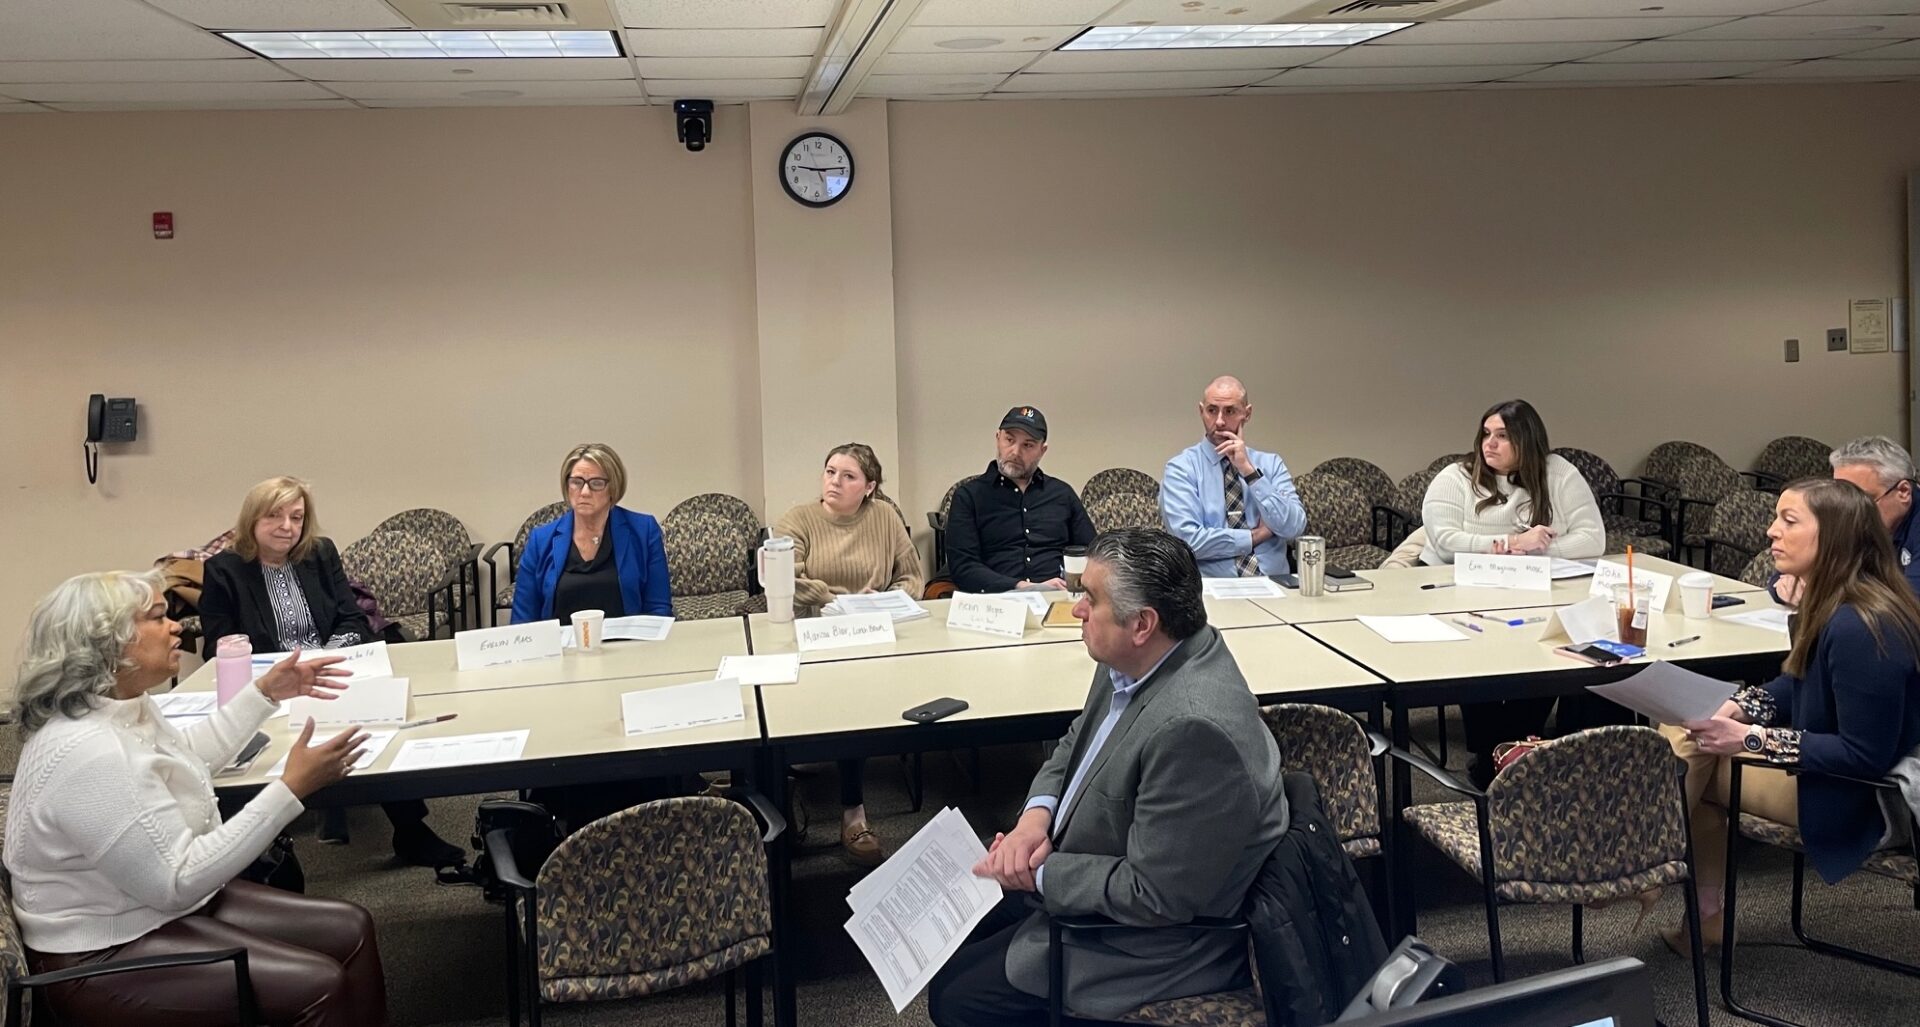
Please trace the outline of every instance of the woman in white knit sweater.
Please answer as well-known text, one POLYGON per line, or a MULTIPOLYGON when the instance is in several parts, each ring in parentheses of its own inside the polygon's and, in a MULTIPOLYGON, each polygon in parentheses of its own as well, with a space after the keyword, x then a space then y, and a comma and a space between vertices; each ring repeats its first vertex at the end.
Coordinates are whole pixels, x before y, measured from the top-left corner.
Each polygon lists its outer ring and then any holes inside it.
MULTIPOLYGON (((180 626, 166 616, 160 575, 111 572, 78 576, 55 588, 33 611, 16 689, 16 715, 24 740, 7 816, 4 861, 12 876, 13 907, 33 971, 44 972, 97 962, 244 947, 259 1010, 268 1022, 313 1027, 379 1027, 386 1022, 384 982, 371 920, 361 907, 234 880, 302 810, 302 798, 346 776, 367 737, 352 729, 311 747, 312 721, 301 730, 281 776, 224 823, 216 804, 212 775, 234 757, 281 701, 298 696, 333 697, 341 657, 282 661, 205 721, 182 728, 168 721, 146 694, 178 673, 180 626)), ((221 963, 85 978, 52 986, 45 995, 62 1022, 162 1027, 227 1022, 236 1008, 232 964, 221 963)))
MULTIPOLYGON (((1551 453, 1545 425, 1531 404, 1517 399, 1496 404, 1483 415, 1470 455, 1438 473, 1428 488, 1421 511, 1428 540, 1420 559, 1430 565, 1451 564, 1460 553, 1543 555, 1579 560, 1599 556, 1605 551, 1605 526, 1590 487, 1571 462, 1551 453)), ((1497 744, 1541 733, 1554 700, 1527 699, 1462 706, 1463 729, 1471 756, 1468 772, 1482 788, 1493 779, 1492 750, 1497 744)), ((1575 699, 1562 702, 1557 726, 1562 733, 1616 719, 1605 700, 1575 699)))

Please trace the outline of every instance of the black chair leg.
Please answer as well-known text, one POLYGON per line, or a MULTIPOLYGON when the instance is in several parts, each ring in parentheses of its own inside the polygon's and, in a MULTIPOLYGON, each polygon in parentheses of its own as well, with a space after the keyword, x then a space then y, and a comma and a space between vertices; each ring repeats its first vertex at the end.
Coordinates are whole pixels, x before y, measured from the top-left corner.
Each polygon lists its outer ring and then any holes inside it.
POLYGON ((725 1020, 727 1027, 737 1027, 736 1000, 736 971, 728 970, 723 977, 723 985, 725 993, 725 1020))
POLYGON ((1796 851, 1794 855, 1790 909, 1790 922, 1794 936, 1810 951, 1871 966, 1904 975, 1920 977, 1920 967, 1813 937, 1806 929, 1804 923, 1805 853, 1796 851))
POLYGON ((1495 982, 1500 983, 1506 981, 1505 963, 1498 916, 1498 902, 1492 881, 1483 881, 1483 892, 1492 966, 1495 982))
POLYGON ((920 751, 909 754, 902 754, 901 758, 906 770, 906 786, 910 803, 910 811, 917 813, 921 810, 924 797, 923 759, 920 751))
POLYGON ((764 1018, 762 992, 763 985, 762 958, 748 963, 744 975, 746 991, 746 1016, 748 1027, 762 1027, 764 1018))
MULTIPOLYGON (((1773 1027, 1805 1027, 1800 1024, 1764 1014, 1741 1004, 1732 994, 1737 948, 1735 941, 1737 914, 1737 887, 1738 853, 1742 840, 1738 825, 1742 779, 1738 760, 1732 762, 1729 784, 1728 813, 1728 832, 1723 904, 1723 923, 1720 986, 1722 999, 1729 1011, 1742 1018, 1773 1027)), ((1697 934, 1700 921, 1698 905, 1695 900, 1688 911, 1688 927, 1697 934)))
POLYGON ((1574 964, 1582 964, 1586 963, 1584 948, 1584 907, 1575 903, 1572 907, 1571 928, 1571 951, 1574 964))
POLYGON ((1439 766, 1446 767, 1448 760, 1448 723, 1445 705, 1436 707, 1438 730, 1437 751, 1439 766))
POLYGON ((518 896, 510 893, 504 905, 507 946, 507 968, 506 981, 509 1011, 509 1027, 519 1027, 522 1013, 519 984, 521 971, 518 962, 519 943, 518 936, 519 931, 517 910, 518 896))
POLYGON ((1689 875, 1684 887, 1684 900, 1687 905, 1687 920, 1690 939, 1690 953, 1698 1027, 1709 1027, 1710 1018, 1705 967, 1704 941, 1701 936, 1701 919, 1699 910, 1697 886, 1692 872, 1693 861, 1689 842, 1689 875))

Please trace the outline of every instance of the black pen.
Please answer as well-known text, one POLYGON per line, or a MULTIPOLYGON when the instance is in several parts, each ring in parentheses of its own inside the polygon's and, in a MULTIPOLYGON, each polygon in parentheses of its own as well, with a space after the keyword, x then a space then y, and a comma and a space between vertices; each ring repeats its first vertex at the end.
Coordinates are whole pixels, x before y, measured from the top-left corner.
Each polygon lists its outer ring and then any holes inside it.
POLYGON ((1429 583, 1419 586, 1423 590, 1429 590, 1450 587, 1455 583, 1447 582, 1445 583, 1429 583))
POLYGON ((1667 644, 1668 648, 1678 647, 1699 640, 1703 636, 1695 635, 1673 641, 1667 644))

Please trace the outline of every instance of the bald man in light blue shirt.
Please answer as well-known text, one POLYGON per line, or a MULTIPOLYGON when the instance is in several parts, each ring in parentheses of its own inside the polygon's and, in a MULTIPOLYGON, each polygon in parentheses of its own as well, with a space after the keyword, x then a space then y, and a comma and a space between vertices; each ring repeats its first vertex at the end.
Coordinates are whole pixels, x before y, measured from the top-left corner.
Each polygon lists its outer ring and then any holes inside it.
POLYGON ((1160 495, 1161 515, 1168 530, 1190 546, 1205 577, 1229 577, 1288 573, 1287 544, 1306 530, 1306 513, 1284 462, 1276 454, 1254 451, 1244 441, 1244 426, 1253 413, 1245 386, 1235 377, 1221 376, 1208 385, 1199 406, 1206 438, 1167 461, 1160 495))

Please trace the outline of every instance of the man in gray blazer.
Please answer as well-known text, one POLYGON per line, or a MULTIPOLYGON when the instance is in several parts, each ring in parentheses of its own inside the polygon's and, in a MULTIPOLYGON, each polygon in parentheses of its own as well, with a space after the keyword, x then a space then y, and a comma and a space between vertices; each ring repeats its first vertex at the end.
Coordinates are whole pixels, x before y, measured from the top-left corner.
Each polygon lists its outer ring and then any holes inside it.
POLYGON ((1075 609, 1088 650, 1098 663, 1086 705, 1035 779, 1017 826, 997 838, 974 872, 996 880, 1010 893, 929 985, 930 1014, 937 1027, 1046 1024, 1048 916, 1099 913, 1128 927, 1065 936, 1066 1007, 1081 1016, 1110 1019, 1149 1002, 1244 987, 1249 983, 1244 936, 1180 927, 1197 916, 1236 916, 1257 872, 1288 827, 1279 753, 1243 677, 1217 630, 1207 625, 1198 564, 1186 544, 1159 529, 1127 529, 1096 537, 1082 581, 1086 593, 1075 609), (1045 912, 1029 910, 1026 893, 1037 893, 1045 912))

